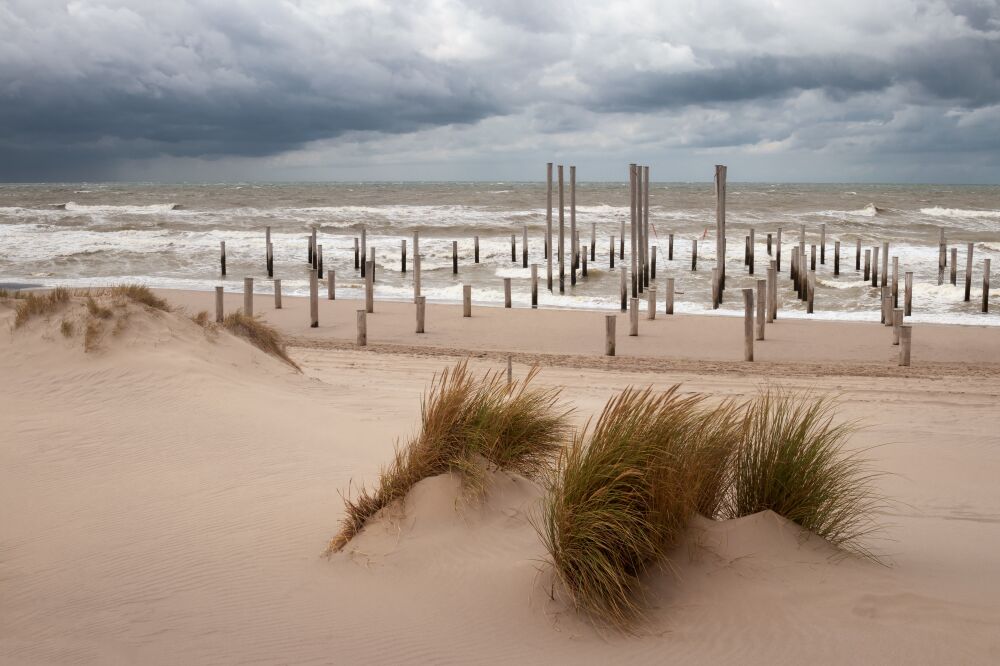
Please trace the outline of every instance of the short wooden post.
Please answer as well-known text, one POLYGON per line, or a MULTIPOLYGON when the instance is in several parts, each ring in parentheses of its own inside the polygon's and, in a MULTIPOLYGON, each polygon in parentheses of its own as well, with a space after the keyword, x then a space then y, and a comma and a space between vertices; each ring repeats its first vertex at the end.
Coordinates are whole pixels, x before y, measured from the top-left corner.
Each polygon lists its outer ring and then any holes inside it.
POLYGON ((553 165, 551 162, 547 164, 547 188, 546 201, 547 205, 546 222, 546 232, 544 246, 544 257, 547 263, 547 288, 551 292, 553 288, 552 236, 552 190, 553 184, 552 171, 553 165))
POLYGON ((892 315, 893 308, 891 290, 890 286, 882 286, 883 307, 882 320, 885 326, 893 326, 892 315))
POLYGON ((312 269, 310 272, 309 295, 310 299, 310 325, 313 329, 318 327, 318 269, 312 269))
POLYGON ((656 288, 651 286, 647 288, 647 320, 654 320, 656 312, 656 288))
POLYGON ((942 285, 944 280, 944 274, 947 261, 947 247, 944 240, 944 229, 940 228, 940 237, 938 259, 938 286, 942 285))
POLYGON ((674 252, 674 234, 670 233, 668 236, 668 261, 672 261, 674 252))
POLYGON ((872 249, 872 272, 871 276, 872 284, 871 282, 872 287, 878 287, 879 285, 878 275, 879 269, 879 247, 875 245, 872 249))
MULTIPOLYGON (((453 274, 458 274, 458 262, 457 241, 452 241, 452 260, 453 274)), ((475 263, 478 263, 478 235, 476 238, 476 258, 475 263)))
POLYGON ((220 256, 221 274, 224 278, 227 274, 226 265, 226 245, 225 241, 220 241, 220 256))
POLYGON ((972 270, 973 264, 973 243, 967 243, 967 252, 965 278, 965 284, 964 301, 969 303, 971 295, 972 270))
POLYGON ((691 266, 691 271, 697 271, 697 256, 698 242, 697 238, 692 240, 691 266))
POLYGON ((657 250, 657 246, 653 245, 651 248, 650 278, 651 279, 655 280, 656 278, 657 250))
POLYGON ((777 319, 778 303, 777 267, 776 260, 772 260, 768 269, 770 278, 770 287, 768 299, 768 323, 771 323, 777 319))
POLYGON ((749 275, 754 275, 755 271, 755 229, 751 227, 748 242, 749 275))
POLYGON ((517 263, 516 248, 516 235, 512 233, 510 237, 511 245, 511 263, 517 263))
POLYGON ((754 358, 754 290, 749 288, 744 288, 742 291, 744 299, 744 360, 752 362, 754 358))
POLYGON ((899 366, 910 366, 912 335, 912 326, 908 324, 901 325, 900 334, 900 345, 899 366))
POLYGON ((588 277, 588 257, 587 246, 583 246, 583 249, 581 255, 582 262, 581 265, 581 276, 585 278, 588 277))
MULTIPOLYGON (((860 272, 861 268, 861 240, 859 236, 856 240, 856 260, 855 262, 856 266, 855 270, 860 272)), ((867 277, 864 279, 867 280, 867 277)))
POLYGON ((269 278, 273 278, 273 246, 270 240, 270 227, 268 227, 268 237, 266 249, 266 269, 269 278))
POLYGON ((522 233, 522 268, 528 268, 528 230, 527 225, 524 225, 522 233))
POLYGON ((318 276, 319 279, 322 279, 323 275, 323 245, 319 244, 316 248, 316 257, 318 276))
POLYGON ((756 340, 765 340, 765 328, 767 297, 766 299, 767 279, 758 279, 756 282, 756 340))
POLYGON ((426 300, 426 296, 418 296, 416 299, 416 334, 423 334, 425 331, 425 322, 426 300))
POLYGON ((629 299, 630 305, 629 317, 630 319, 630 327, 629 336, 638 336, 638 326, 639 316, 638 318, 639 300, 636 296, 629 299))
POLYGON ((354 237, 354 266, 355 270, 360 270, 360 260, 359 241, 359 237, 354 237))
POLYGON ((912 310, 913 272, 906 272, 904 278, 904 312, 905 316, 911 316, 912 310))
POLYGON ((317 268, 317 262, 318 262, 316 249, 317 247, 317 234, 318 232, 317 227, 313 226, 311 230, 311 246, 313 250, 312 259, 312 264, 313 268, 317 268))
POLYGON ((615 259, 615 239, 614 235, 610 235, 610 243, 609 266, 612 269, 614 269, 615 259))
POLYGON ((810 269, 806 276, 807 306, 807 314, 814 314, 814 303, 816 279, 815 269, 810 269))
POLYGON ((401 239, 401 273, 405 274, 407 271, 407 243, 406 239, 401 239))
POLYGON ((282 292, 281 279, 274 279, 273 283, 274 285, 274 305, 275 309, 282 309, 282 292))
POLYGON ((559 204, 558 211, 558 236, 557 253, 556 257, 558 265, 559 283, 559 293, 565 293, 565 203, 564 180, 564 165, 557 165, 557 179, 559 204))
POLYGON ((766 237, 766 252, 769 257, 773 255, 772 249, 772 234, 767 232, 766 237))
POLYGON ((414 301, 421 295, 421 260, 419 250, 419 234, 415 230, 413 238, 413 277, 414 301))
POLYGON ((744 259, 744 265, 749 267, 750 261, 750 257, 749 259, 750 251, 750 239, 749 235, 745 236, 744 259))
POLYGON ((365 307, 367 313, 374 313, 374 278, 373 274, 374 270, 374 261, 367 261, 367 271, 365 285, 365 307))
POLYGON ((222 286, 215 286, 215 303, 216 323, 222 323, 224 319, 224 295, 222 286))
POLYGON ((596 262, 596 223, 592 223, 592 230, 590 242, 590 258, 591 262, 596 262))
POLYGON ((881 260, 882 261, 881 268, 881 283, 884 285, 888 283, 889 253, 889 245, 888 241, 883 241, 882 245, 881 260))
POLYGON ((820 223, 820 264, 825 266, 825 249, 826 227, 826 223, 820 223))
POLYGON ((776 273, 781 271, 782 242, 782 230, 779 226, 776 233, 776 240, 775 259, 776 273))
POLYGON ((471 315, 472 302, 471 304, 472 284, 463 284, 463 317, 467 318, 472 316, 471 315))
POLYGON ((336 300, 336 270, 330 269, 327 273, 327 300, 336 300))
POLYGON ((840 272, 840 242, 838 239, 834 244, 834 277, 838 277, 840 272))
POLYGON ((366 273, 368 261, 368 256, 367 233, 366 227, 362 226, 361 247, 361 277, 366 277, 366 273))
POLYGON ((537 309, 538 303, 538 264, 531 264, 531 306, 533 309, 537 309))
POLYGON ((253 308, 253 288, 254 277, 244 277, 244 313, 248 316, 252 317, 254 313, 253 308))
POLYGON ((871 257, 871 249, 865 249, 864 256, 865 257, 864 262, 863 281, 867 283, 870 277, 871 257))
POLYGON ((357 346, 367 346, 367 313, 365 309, 358 309, 356 315, 357 326, 356 341, 357 346))
POLYGON ((815 272, 816 268, 816 251, 817 247, 815 244, 811 244, 810 249, 810 270, 815 272))
POLYGON ((627 280, 626 269, 624 266, 620 268, 620 302, 621 300, 620 308, 622 312, 627 311, 627 280))
POLYGON ((610 356, 615 356, 616 329, 617 315, 605 315, 606 328, 605 345, 605 355, 610 356))
POLYGON ((899 267, 899 260, 898 256, 892 256, 892 265, 891 286, 893 305, 894 308, 898 307, 899 303, 898 285, 899 267))
POLYGON ((671 277, 666 279, 665 292, 665 312, 668 316, 674 314, 675 279, 671 277))
POLYGON ((712 269, 711 280, 711 301, 712 309, 717 309, 719 306, 719 300, 718 296, 719 288, 719 270, 717 266, 712 269))
POLYGON ((894 308, 892 311, 893 333, 893 345, 900 345, 900 330, 903 320, 903 310, 899 308, 894 308))
POLYGON ((951 255, 950 272, 950 283, 957 286, 957 247, 952 247, 950 250, 951 255))
POLYGON ((504 290, 504 308, 512 308, 511 285, 511 278, 503 278, 504 290))
POLYGON ((988 313, 989 309, 989 296, 990 282, 991 260, 990 258, 984 258, 982 298, 982 313, 988 313))

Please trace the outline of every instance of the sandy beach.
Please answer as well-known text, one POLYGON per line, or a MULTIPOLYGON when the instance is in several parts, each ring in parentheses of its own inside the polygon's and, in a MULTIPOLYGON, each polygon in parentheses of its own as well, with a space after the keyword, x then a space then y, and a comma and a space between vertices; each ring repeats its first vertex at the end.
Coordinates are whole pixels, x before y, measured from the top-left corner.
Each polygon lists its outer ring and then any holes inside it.
MULTIPOLYGON (((369 347, 354 348, 354 301, 321 302, 319 329, 308 328, 308 301, 286 297, 281 312, 259 294, 254 310, 289 335, 301 374, 228 334, 208 335, 181 313, 143 313, 91 352, 57 334, 57 321, 35 321, 14 331, 12 309, 1 307, 0 449, 0 661, 7 663, 488 663, 727 662, 995 663, 1000 657, 1000 609, 995 592, 1000 582, 1000 509, 996 489, 1000 460, 995 429, 1000 385, 1000 349, 994 328, 925 325, 914 327, 913 366, 897 367, 890 329, 873 324, 781 320, 769 328, 753 364, 740 361, 742 322, 734 318, 679 316, 640 321, 640 337, 629 339, 624 316, 619 325, 619 357, 604 357, 601 313, 478 307, 464 320, 459 306, 429 305, 426 335, 413 334, 413 304, 378 302, 368 322, 369 347), (650 619, 631 636, 598 629, 555 596, 544 549, 532 524, 543 488, 516 475, 497 479, 482 507, 461 502, 456 479, 446 475, 420 482, 397 513, 370 526, 341 553, 321 557, 344 512, 340 492, 373 481, 397 442, 418 427, 420 396, 435 372, 466 356, 477 370, 504 367, 509 353, 517 376, 538 362, 540 385, 561 387, 580 425, 616 391, 630 385, 664 388, 676 383, 716 398, 751 395, 764 384, 839 395, 841 418, 864 424, 850 446, 870 447, 890 506, 879 518, 886 528, 873 544, 885 565, 845 556, 771 512, 729 521, 696 520, 661 572, 649 579, 650 619)), ((212 309, 212 293, 159 292, 189 314, 212 309)), ((242 306, 242 294, 229 294, 226 310, 242 306)))

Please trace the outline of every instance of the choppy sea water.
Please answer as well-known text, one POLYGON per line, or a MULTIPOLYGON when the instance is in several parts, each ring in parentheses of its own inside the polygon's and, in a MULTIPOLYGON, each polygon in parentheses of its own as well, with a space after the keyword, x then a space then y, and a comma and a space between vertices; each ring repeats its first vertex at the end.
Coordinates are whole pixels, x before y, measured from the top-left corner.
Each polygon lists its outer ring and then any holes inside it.
MULTIPOLYGON (((577 183, 576 218, 581 243, 588 245, 596 224, 596 260, 588 266, 589 276, 561 294, 546 291, 543 250, 546 210, 545 183, 469 183, 165 184, 0 184, 0 281, 78 287, 137 280, 155 287, 208 290, 221 283, 239 292, 243 276, 256 276, 259 291, 266 292, 264 228, 270 225, 275 252, 275 272, 287 294, 308 294, 307 237, 316 225, 326 267, 337 269, 338 295, 359 297, 363 283, 354 268, 354 241, 364 224, 377 264, 376 298, 405 299, 412 297, 412 233, 420 230, 422 292, 430 301, 459 302, 463 283, 472 282, 477 303, 502 303, 504 277, 512 277, 515 306, 529 303, 530 269, 521 268, 521 230, 528 227, 529 263, 539 263, 541 307, 613 308, 618 304, 619 274, 609 271, 610 237, 629 216, 627 183, 577 183), (218 257, 220 240, 227 243, 228 278, 220 278, 218 257), (459 242, 460 274, 451 274, 451 241, 459 242), (410 273, 400 271, 400 241, 406 239, 410 273), (473 236, 480 236, 480 265, 472 264, 473 236), (517 238, 517 263, 511 261, 510 234, 517 238)), ((805 224, 807 246, 819 242, 819 225, 826 223, 827 264, 818 266, 814 318, 870 320, 879 318, 878 292, 854 270, 856 238, 865 250, 888 240, 891 256, 899 256, 900 273, 914 271, 914 321, 1000 325, 1000 186, 969 186, 745 184, 729 182, 727 202, 727 296, 719 314, 743 312, 737 290, 766 275, 766 234, 783 230, 782 272, 779 281, 783 316, 805 316, 804 304, 794 298, 787 275, 791 248, 805 224), (958 247, 958 284, 937 284, 939 230, 943 228, 949 248, 958 247), (983 258, 992 259, 991 314, 980 315, 983 258), (744 236, 756 228, 756 276, 749 276, 744 265, 744 236), (967 243, 974 244, 972 299, 963 302, 967 243), (841 240, 841 276, 834 279, 832 255, 835 240, 841 240)), ((658 245, 657 278, 676 278, 676 312, 710 313, 710 274, 715 262, 713 186, 709 183, 652 183, 650 191, 651 243, 658 245), (698 272, 690 271, 691 239, 698 238, 698 272), (674 261, 667 261, 667 234, 674 233, 674 261)))

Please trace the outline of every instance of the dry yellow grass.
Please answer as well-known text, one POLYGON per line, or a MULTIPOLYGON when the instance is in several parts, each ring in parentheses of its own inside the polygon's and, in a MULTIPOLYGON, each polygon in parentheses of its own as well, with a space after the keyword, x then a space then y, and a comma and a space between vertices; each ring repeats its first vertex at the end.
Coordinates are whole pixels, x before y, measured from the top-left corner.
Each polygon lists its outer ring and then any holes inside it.
POLYGON ((70 293, 67 289, 60 287, 41 294, 29 293, 22 299, 18 299, 15 314, 15 328, 22 326, 33 317, 47 315, 57 311, 70 300, 70 293))
POLYGON ((223 322, 223 327, 231 333, 245 339, 262 351, 280 359, 294 368, 300 370, 299 366, 288 356, 283 335, 276 329, 256 318, 245 314, 241 309, 226 316, 223 322))
POLYGON ((147 306, 153 309, 168 312, 172 309, 164 299, 158 297, 147 287, 143 285, 133 284, 122 284, 110 287, 110 292, 112 296, 124 299, 147 306))

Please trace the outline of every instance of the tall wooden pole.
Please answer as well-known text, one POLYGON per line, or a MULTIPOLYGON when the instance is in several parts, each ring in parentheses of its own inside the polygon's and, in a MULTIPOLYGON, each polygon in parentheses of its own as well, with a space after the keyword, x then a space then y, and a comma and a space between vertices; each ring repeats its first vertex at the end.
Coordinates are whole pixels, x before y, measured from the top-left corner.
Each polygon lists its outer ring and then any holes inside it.
POLYGON ((716 204, 716 242, 717 264, 719 271, 719 284, 720 296, 725 287, 726 225, 726 183, 727 167, 723 165, 716 165, 714 181, 716 204))
POLYGON ((576 221, 576 199, 575 195, 576 183, 576 167, 572 164, 570 167, 570 236, 571 240, 570 259, 571 285, 575 287, 576 281, 576 261, 578 244, 577 240, 576 221))
POLYGON ((564 169, 563 165, 558 165, 558 185, 559 207, 558 254, 559 280, 559 289, 560 293, 565 293, 565 267, 564 262, 565 228, 565 208, 564 185, 564 169))
POLYGON ((545 251, 545 257, 547 261, 547 288, 551 292, 553 288, 552 236, 552 174, 553 165, 550 161, 547 165, 547 194, 546 201, 547 205, 546 224, 545 251))

